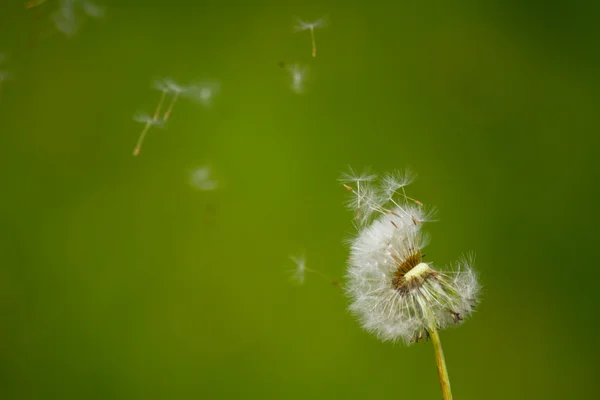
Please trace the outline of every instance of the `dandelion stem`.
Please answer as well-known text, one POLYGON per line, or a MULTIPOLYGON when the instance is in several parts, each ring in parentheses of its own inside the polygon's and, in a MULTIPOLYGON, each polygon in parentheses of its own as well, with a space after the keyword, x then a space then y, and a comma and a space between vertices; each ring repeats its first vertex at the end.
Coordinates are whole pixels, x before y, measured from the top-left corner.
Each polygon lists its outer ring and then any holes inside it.
POLYGON ((311 34, 312 44, 312 56, 315 57, 316 57, 316 44, 314 31, 314 27, 312 25, 310 29, 311 34))
POLYGON ((163 117, 163 120, 166 121, 169 117, 176 102, 179 96, 179 92, 176 92, 173 97, 173 99, 170 104, 168 109, 165 113, 163 117))
POLYGON ((143 130, 140 135, 137 143, 135 149, 134 147, 133 156, 135 156, 139 155, 140 151, 146 135, 151 125, 150 121, 148 122, 147 122, 143 130))
POLYGON ((163 90, 162 93, 160 100, 158 104, 154 115, 153 118, 155 121, 157 120, 161 109, 165 99, 167 92, 168 91, 163 90))
POLYGON ((439 336, 437 329, 434 324, 431 324, 429 330, 429 336, 431 337, 435 351, 437 368, 442 392, 443 400, 452 400, 452 395, 450 386, 450 382, 446 365, 441 342, 439 336))

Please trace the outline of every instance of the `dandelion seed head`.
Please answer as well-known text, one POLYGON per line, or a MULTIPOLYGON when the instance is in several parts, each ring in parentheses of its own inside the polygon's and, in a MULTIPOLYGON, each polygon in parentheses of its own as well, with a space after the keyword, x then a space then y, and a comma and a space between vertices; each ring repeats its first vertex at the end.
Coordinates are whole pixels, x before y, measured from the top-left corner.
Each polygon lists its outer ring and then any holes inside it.
POLYGON ((159 119, 155 119, 150 115, 146 113, 140 112, 136 112, 133 117, 134 121, 160 127, 164 126, 164 121, 159 119))
POLYGON ((357 174, 350 165, 348 168, 348 172, 344 172, 338 180, 338 181, 348 183, 366 182, 370 182, 377 178, 376 174, 371 173, 369 168, 365 168, 364 170, 357 174))
POLYGON ((324 27, 328 24, 326 24, 326 20, 324 17, 314 21, 310 22, 297 18, 296 24, 293 31, 297 32, 307 30, 312 30, 316 28, 324 27))
POLYGON ((462 322, 473 310, 478 300, 480 286, 472 267, 474 259, 466 257, 460 260, 454 268, 442 271, 423 261, 423 251, 429 238, 422 230, 423 224, 431 220, 431 213, 403 196, 390 199, 390 194, 412 182, 412 176, 405 173, 385 176, 377 187, 370 175, 357 175, 352 172, 349 176, 343 176, 341 180, 355 183, 356 187, 352 189, 353 202, 349 203, 361 216, 363 223, 358 225, 358 233, 350 243, 350 253, 345 290, 351 300, 350 311, 358 318, 364 329, 373 333, 383 341, 403 341, 408 344, 426 337, 431 328, 441 329, 462 322), (361 180, 362 176, 370 179, 361 180))
POLYGON ((300 255, 298 256, 291 256, 289 257, 295 265, 295 269, 292 276, 292 280, 300 284, 303 284, 305 280, 306 263, 306 259, 304 255, 300 255))
MULTIPOLYGON (((175 93, 182 93, 190 89, 186 86, 178 84, 173 78, 166 77, 168 78, 163 78, 161 87, 163 87, 167 91, 175 93)), ((162 90, 164 89, 160 89, 158 90, 162 90)))
POLYGON ((398 171, 391 173, 385 175, 382 179, 381 186, 382 194, 390 201, 397 192, 397 191, 409 185, 414 181, 416 177, 409 169, 402 171, 398 171))

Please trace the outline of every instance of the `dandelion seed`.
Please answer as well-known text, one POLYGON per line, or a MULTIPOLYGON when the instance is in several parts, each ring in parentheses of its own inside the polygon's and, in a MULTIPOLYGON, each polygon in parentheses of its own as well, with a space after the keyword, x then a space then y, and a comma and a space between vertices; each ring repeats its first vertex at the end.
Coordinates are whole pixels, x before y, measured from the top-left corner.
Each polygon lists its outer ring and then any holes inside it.
POLYGON ((204 81, 190 85, 187 90, 183 93, 183 96, 189 98, 194 101, 196 101, 206 107, 210 106, 215 95, 219 93, 220 89, 220 82, 212 80, 208 80, 204 81))
POLYGON ((324 27, 326 24, 325 17, 313 22, 306 22, 300 19, 297 19, 297 24, 294 29, 297 32, 307 30, 309 30, 311 35, 312 49, 312 57, 316 57, 316 43, 315 38, 314 29, 320 27, 324 27))
POLYGON ((365 168, 361 173, 356 173, 350 165, 348 168, 348 172, 344 172, 338 180, 338 181, 347 183, 354 182, 360 183, 361 182, 370 182, 377 178, 377 174, 371 174, 369 168, 365 168))
MULTIPOLYGON (((51 14, 51 20, 53 21, 56 28, 58 30, 67 36, 74 36, 83 22, 86 15, 95 18, 100 18, 104 16, 104 9, 95 3, 88 0, 60 0, 60 5, 58 9, 51 14)), ((43 2, 39 2, 38 6, 43 2)))
POLYGON ((170 89, 166 81, 162 79, 157 79, 153 81, 152 85, 154 89, 161 91, 161 96, 153 117, 154 120, 157 120, 159 116, 160 112, 168 93, 170 92, 170 89))
POLYGON ((306 260, 304 254, 299 256, 290 256, 289 258, 293 261, 295 265, 295 269, 292 278, 292 280, 300 284, 303 284, 305 280, 306 264, 306 260))
POLYGON ((300 94, 304 92, 304 84, 307 74, 308 69, 306 66, 302 66, 297 64, 291 64, 287 66, 287 69, 290 74, 292 78, 291 89, 296 93, 300 94))
POLYGON ((181 85, 171 78, 165 78, 163 82, 167 91, 173 93, 173 97, 168 108, 163 117, 164 122, 170 117, 174 106, 180 97, 187 98, 200 103, 205 106, 209 106, 211 104, 213 97, 220 91, 220 84, 216 81, 206 81, 199 83, 195 83, 187 85, 181 85))
POLYGON ((166 87, 169 92, 174 93, 173 97, 169 106, 163 117, 163 121, 167 121, 171 114, 174 106, 180 96, 187 88, 178 84, 173 80, 169 78, 165 78, 164 83, 166 87))
POLYGON ((298 283, 302 284, 305 280, 305 276, 307 272, 314 274, 325 280, 334 286, 339 287, 343 286, 339 280, 335 280, 331 278, 326 274, 318 270, 313 269, 306 267, 306 258, 304 254, 297 256, 291 256, 289 257, 294 263, 296 267, 292 275, 292 280, 298 283))
POLYGON ((212 173, 211 168, 206 166, 194 169, 190 174, 190 184, 195 188, 199 190, 206 191, 211 191, 217 189, 219 183, 211 177, 212 173))
POLYGON ((347 207, 356 211, 355 219, 358 221, 366 221, 372 213, 379 210, 380 195, 372 185, 365 185, 377 178, 377 175, 370 173, 368 168, 364 170, 360 173, 356 173, 350 166, 349 171, 342 174, 338 181, 343 182, 344 187, 355 194, 347 203, 347 207), (352 183, 356 185, 356 189, 349 185, 346 183, 352 183))
POLYGON ((431 214, 403 193, 399 193, 399 199, 394 199, 394 194, 412 181, 413 175, 407 172, 398 174, 386 175, 378 187, 374 184, 372 175, 356 175, 352 172, 341 179, 347 182, 362 183, 361 192, 353 189, 352 194, 355 198, 350 204, 360 213, 366 202, 371 213, 365 217, 366 221, 359 229, 357 236, 351 242, 347 276, 346 292, 351 300, 350 310, 359 320, 364 328, 384 341, 403 341, 408 344, 417 342, 424 338, 432 338, 437 355, 438 369, 445 399, 451 398, 448 376, 439 340, 438 331, 452 325, 459 324, 472 313, 479 299, 480 286, 472 266, 474 262, 473 257, 464 257, 452 269, 445 271, 434 268, 431 263, 423 262, 423 249, 427 243, 427 237, 421 230, 424 223, 431 219, 431 214), (380 193, 372 196, 367 193, 380 193))
POLYGON ((161 127, 164 125, 164 121, 157 120, 150 116, 144 113, 136 113, 133 118, 136 121, 145 124, 143 129, 139 137, 136 145, 133 151, 133 156, 139 155, 142 146, 148 131, 153 126, 161 127))

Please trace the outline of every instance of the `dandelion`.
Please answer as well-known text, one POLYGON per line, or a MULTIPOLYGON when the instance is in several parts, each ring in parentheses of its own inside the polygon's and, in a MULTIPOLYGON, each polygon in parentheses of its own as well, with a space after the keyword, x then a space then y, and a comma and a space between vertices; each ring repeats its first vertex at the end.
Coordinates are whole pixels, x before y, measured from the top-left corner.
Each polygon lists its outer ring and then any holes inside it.
POLYGON ((356 236, 352 241, 345 290, 351 300, 350 311, 357 317, 364 328, 383 341, 403 341, 408 344, 431 338, 435 349, 439 375, 444 399, 451 399, 450 385, 438 331, 461 322, 472 313, 477 302, 480 289, 473 267, 473 257, 466 257, 458 261, 450 271, 444 271, 434 268, 431 263, 424 262, 423 248, 427 245, 427 237, 422 231, 423 224, 431 220, 431 212, 426 211, 421 203, 405 195, 404 189, 415 177, 407 171, 384 176, 379 185, 374 184, 376 177, 368 173, 357 175, 352 171, 341 179, 354 198, 350 205, 363 221, 356 236))
POLYGON ((287 69, 290 74, 292 78, 291 89, 296 93, 300 94, 304 92, 304 84, 306 77, 308 68, 297 64, 291 64, 287 66, 287 69))
POLYGON ((211 191, 217 189, 219 183, 211 177, 211 168, 207 166, 194 169, 190 174, 190 184, 195 188, 202 191, 211 191))
POLYGON ((152 119, 157 120, 166 97, 171 90, 168 83, 165 79, 157 79, 153 81, 152 85, 154 89, 161 91, 161 96, 152 119))
POLYGON ((181 85, 171 78, 165 78, 164 81, 165 86, 169 92, 173 93, 173 97, 168 108, 163 117, 164 121, 168 120, 175 104, 180 97, 184 97, 199 102, 205 106, 210 105, 212 99, 216 93, 218 93, 220 87, 217 81, 208 81, 201 83, 197 83, 186 85, 181 85))
POLYGON ((295 269, 292 278, 292 280, 300 284, 303 284, 305 279, 306 265, 306 259, 304 255, 298 256, 291 256, 289 257, 295 265, 295 269))
POLYGON ((337 280, 332 279, 326 274, 320 271, 310 268, 306 267, 306 258, 304 254, 296 256, 289 256, 290 260, 292 260, 295 265, 295 268, 292 275, 292 280, 298 283, 303 284, 305 280, 305 276, 307 272, 314 274, 320 277, 328 282, 334 286, 341 287, 341 282, 337 280))
POLYGON ((164 124, 164 122, 156 119, 147 114, 143 113, 136 113, 133 118, 136 121, 145 124, 143 129, 139 137, 136 145, 133 151, 133 156, 137 156, 140 152, 147 133, 152 126, 162 127, 164 124))
POLYGON ((312 45, 312 57, 316 57, 316 43, 315 38, 314 29, 319 27, 323 27, 327 24, 324 18, 319 19, 313 22, 306 22, 300 19, 297 19, 297 24, 294 29, 297 32, 306 30, 310 30, 312 45))
MULTIPOLYGON (((60 5, 58 9, 51 14, 51 18, 56 28, 67 36, 74 36, 83 22, 85 16, 89 16, 95 18, 100 18, 104 16, 104 9, 98 5, 88 0, 60 0, 60 5)), ((43 1, 38 1, 36 2, 30 2, 31 4, 28 8, 34 7, 43 3, 43 1)))

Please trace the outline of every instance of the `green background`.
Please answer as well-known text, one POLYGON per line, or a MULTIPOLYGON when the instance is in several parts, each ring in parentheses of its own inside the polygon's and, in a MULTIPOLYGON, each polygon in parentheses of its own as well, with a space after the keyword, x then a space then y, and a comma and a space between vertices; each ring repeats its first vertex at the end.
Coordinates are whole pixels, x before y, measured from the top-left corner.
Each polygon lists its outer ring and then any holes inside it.
POLYGON ((112 2, 103 20, 88 19, 72 40, 58 34, 28 44, 47 28, 47 14, 36 20, 20 1, 3 5, 0 14, 0 51, 8 55, 3 67, 13 74, 0 91, 0 398, 9 399, 357 398, 436 399, 441 396, 430 342, 407 347, 380 342, 365 332, 346 311, 347 302, 340 290, 309 274, 303 287, 289 283, 290 255, 306 252, 308 266, 335 277, 343 277, 347 252, 344 241, 353 234, 352 213, 342 207, 348 194, 336 180, 348 165, 384 172, 408 166, 420 176, 408 192, 438 210, 438 221, 429 225, 428 259, 441 268, 472 250, 484 288, 483 301, 472 319, 441 334, 456 399, 589 399, 598 396, 598 253, 600 56, 597 2, 558 1, 542 5, 500 0, 488 2, 321 1, 317 2, 112 2), (139 158, 130 156, 142 126, 131 119, 136 110, 152 111, 159 99, 150 82, 164 75, 185 82, 198 78, 219 79, 222 90, 210 109, 188 101, 178 102, 166 130, 151 130, 139 158), (210 164, 222 187, 213 192, 195 192, 188 183, 188 170, 210 164), (305 94, 294 94, 279 61, 303 63, 310 67, 305 94), (309 20, 328 14, 329 26, 316 30, 318 58, 311 58, 309 32, 293 33, 294 16, 309 20))

